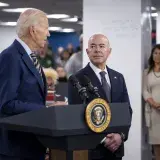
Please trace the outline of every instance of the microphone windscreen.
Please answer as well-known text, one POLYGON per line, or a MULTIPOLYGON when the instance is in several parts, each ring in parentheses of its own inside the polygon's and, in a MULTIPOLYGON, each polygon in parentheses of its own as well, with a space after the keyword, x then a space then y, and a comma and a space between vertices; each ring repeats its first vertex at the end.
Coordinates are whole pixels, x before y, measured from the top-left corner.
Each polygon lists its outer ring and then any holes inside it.
POLYGON ((84 76, 84 83, 87 84, 91 82, 89 78, 85 75, 84 76))
POLYGON ((77 80, 76 76, 72 75, 73 76, 69 76, 71 77, 69 78, 71 82, 76 83, 78 82, 78 78, 77 80))

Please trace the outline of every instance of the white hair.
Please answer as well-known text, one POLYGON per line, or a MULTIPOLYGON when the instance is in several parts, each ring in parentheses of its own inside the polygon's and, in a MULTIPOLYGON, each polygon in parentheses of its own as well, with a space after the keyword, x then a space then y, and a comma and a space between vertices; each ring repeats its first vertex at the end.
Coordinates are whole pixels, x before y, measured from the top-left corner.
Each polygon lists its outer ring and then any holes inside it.
POLYGON ((33 25, 38 25, 36 24, 40 23, 41 17, 46 17, 47 19, 46 13, 43 12, 43 11, 33 8, 25 10, 23 13, 21 13, 19 18, 17 22, 16 31, 17 34, 20 38, 27 35, 28 33, 28 28, 33 25))
POLYGON ((79 41, 82 41, 83 39, 83 35, 82 33, 79 37, 79 41))

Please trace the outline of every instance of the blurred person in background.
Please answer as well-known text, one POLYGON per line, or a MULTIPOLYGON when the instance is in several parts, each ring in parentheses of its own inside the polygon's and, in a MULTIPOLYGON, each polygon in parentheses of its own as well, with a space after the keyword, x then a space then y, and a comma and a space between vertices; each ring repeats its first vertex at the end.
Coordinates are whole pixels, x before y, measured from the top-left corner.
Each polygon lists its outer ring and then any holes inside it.
POLYGON ((57 53, 60 57, 62 53, 63 53, 64 49, 63 47, 58 47, 57 52, 57 53))
POLYGON ((61 82, 67 82, 67 74, 65 70, 62 66, 58 66, 56 69, 56 70, 58 74, 58 78, 59 76, 58 81, 61 82))
POLYGON ((64 48, 60 46, 59 48, 58 46, 57 53, 55 55, 55 60, 56 64, 60 64, 61 63, 62 55, 63 51, 64 53, 64 48))
POLYGON ((68 51, 66 50, 64 50, 62 54, 61 52, 61 57, 60 58, 57 62, 59 66, 65 67, 66 64, 70 57, 70 55, 68 51))
POLYGON ((67 46, 66 50, 67 50, 70 55, 71 57, 74 52, 74 49, 72 44, 70 42, 67 46))
POLYGON ((160 129, 160 44, 158 44, 153 47, 153 48, 148 62, 149 66, 148 68, 144 70, 143 79, 143 96, 146 103, 145 106, 145 115, 146 125, 148 129, 149 137, 149 144, 153 145, 153 148, 155 156, 155 160, 160 160, 160 133, 159 135, 160 129))
POLYGON ((67 103, 65 102, 64 104, 65 99, 64 97, 56 93, 56 86, 59 82, 58 81, 59 77, 57 72, 55 72, 57 71, 51 68, 44 68, 44 70, 43 68, 46 79, 47 83, 47 87, 48 95, 46 96, 50 96, 50 93, 54 96, 52 100, 55 101, 51 104, 56 103, 56 104, 58 103, 59 105, 63 105, 67 103))
POLYGON ((58 78, 58 74, 54 69, 50 68, 43 68, 44 73, 46 77, 47 85, 47 89, 53 91, 55 90, 55 86, 57 83, 59 76, 58 78))
POLYGON ((51 67, 55 69, 57 67, 55 55, 52 51, 52 49, 49 45, 48 40, 43 48, 42 47, 38 55, 38 58, 39 62, 42 66, 42 67, 46 68, 50 68, 51 67))
POLYGON ((82 56, 83 46, 83 35, 81 35, 79 39, 80 43, 80 51, 78 53, 74 53, 67 62, 65 66, 65 69, 67 73, 67 77, 68 77, 73 74, 74 74, 81 69, 82 69, 82 62, 83 64, 82 59, 83 54, 82 56))
MULTIPOLYGON (((15 41, 7 48, 0 54, 0 78, 1 76, 0 85, 0 113, 1 117, 7 117, 31 111, 37 110, 42 108, 46 108, 45 101, 46 103, 46 89, 47 89, 45 76, 42 68, 37 59, 37 55, 34 53, 39 53, 40 49, 44 47, 47 41, 47 37, 51 35, 48 30, 49 25, 46 13, 40 10, 31 8, 33 9, 28 9, 21 14, 17 22, 16 30, 17 32, 17 37, 15 41)), ((30 133, 26 133, 15 131, 9 131, 4 128, 0 128, 0 160, 44 160, 45 156, 46 148, 37 140, 36 136, 30 133)))

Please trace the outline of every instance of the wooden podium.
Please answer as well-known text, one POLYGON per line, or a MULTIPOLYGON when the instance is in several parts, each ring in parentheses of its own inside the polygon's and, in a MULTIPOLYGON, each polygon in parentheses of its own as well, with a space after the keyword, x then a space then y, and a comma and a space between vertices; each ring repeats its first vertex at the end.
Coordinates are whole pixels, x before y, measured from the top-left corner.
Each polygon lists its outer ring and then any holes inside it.
POLYGON ((95 133, 89 129, 85 121, 85 111, 86 105, 75 105, 56 107, 45 108, 17 115, 5 118, 0 119, 0 126, 1 128, 5 127, 9 130, 13 130, 23 132, 27 132, 35 134, 38 140, 47 148, 53 149, 51 153, 52 160, 88 160, 89 157, 88 150, 95 149, 100 142, 106 135, 108 133, 112 133, 114 132, 119 133, 128 131, 130 127, 131 119, 128 104, 124 103, 112 103, 108 105, 110 105, 112 117, 108 128, 104 132, 100 133, 95 133))
POLYGON ((73 160, 87 160, 89 159, 88 150, 83 150, 75 151, 68 153, 65 151, 58 150, 52 149, 51 148, 51 152, 50 156, 51 155, 49 159, 50 160, 64 160, 68 159, 72 157, 73 160))

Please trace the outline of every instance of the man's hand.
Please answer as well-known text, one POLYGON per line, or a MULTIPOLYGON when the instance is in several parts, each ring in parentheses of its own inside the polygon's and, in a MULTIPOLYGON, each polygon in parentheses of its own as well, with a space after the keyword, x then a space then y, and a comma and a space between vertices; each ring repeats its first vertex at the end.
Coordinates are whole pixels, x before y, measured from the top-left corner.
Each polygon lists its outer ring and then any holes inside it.
POLYGON ((105 147, 109 149, 110 151, 115 152, 120 146, 122 142, 122 138, 121 138, 120 134, 114 133, 110 133, 112 134, 108 134, 106 137, 105 143, 105 147))
POLYGON ((57 106, 63 105, 67 105, 67 102, 63 101, 56 101, 48 105, 48 107, 57 106))

